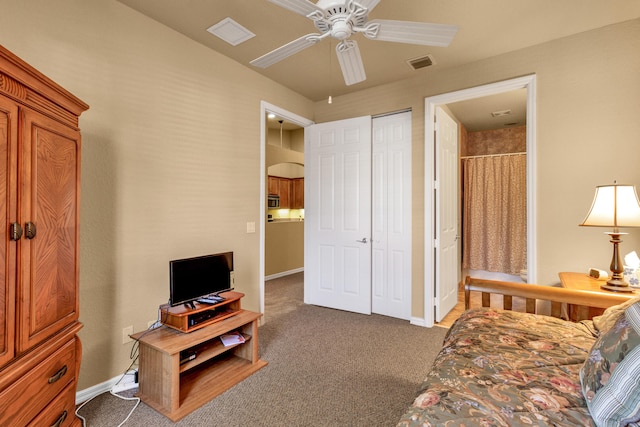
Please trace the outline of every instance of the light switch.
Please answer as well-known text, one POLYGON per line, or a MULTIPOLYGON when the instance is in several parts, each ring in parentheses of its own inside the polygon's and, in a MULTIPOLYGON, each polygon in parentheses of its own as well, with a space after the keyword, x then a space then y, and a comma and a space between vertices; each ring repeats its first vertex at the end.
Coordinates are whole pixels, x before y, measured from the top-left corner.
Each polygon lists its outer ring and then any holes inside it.
POLYGON ((256 231, 255 222, 247 222, 246 227, 247 233, 255 233, 256 231))

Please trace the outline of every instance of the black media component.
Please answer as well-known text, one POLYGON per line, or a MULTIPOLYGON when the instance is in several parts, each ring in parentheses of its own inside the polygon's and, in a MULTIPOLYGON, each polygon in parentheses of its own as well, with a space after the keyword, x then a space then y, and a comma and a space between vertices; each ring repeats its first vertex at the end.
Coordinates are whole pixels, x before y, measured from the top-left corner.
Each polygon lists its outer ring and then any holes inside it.
POLYGON ((172 307, 182 304, 193 306, 193 302, 201 298, 206 298, 231 289, 231 279, 230 274, 234 267, 233 262, 233 251, 215 254, 170 261, 170 295, 169 302, 172 307))

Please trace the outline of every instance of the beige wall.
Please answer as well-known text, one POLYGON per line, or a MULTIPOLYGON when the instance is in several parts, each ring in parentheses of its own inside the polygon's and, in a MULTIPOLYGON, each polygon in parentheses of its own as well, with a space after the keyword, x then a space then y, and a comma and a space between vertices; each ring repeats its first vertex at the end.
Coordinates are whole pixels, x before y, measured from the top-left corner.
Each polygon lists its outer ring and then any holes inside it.
MULTIPOLYGON (((640 121, 637 117, 640 112, 640 19, 623 23, 576 35, 452 69, 439 70, 437 66, 419 73, 416 78, 334 98, 332 104, 316 102, 315 121, 322 122, 412 108, 413 154, 413 276, 412 315, 422 317, 424 310, 424 210, 424 98, 453 91, 532 74, 537 75, 537 172, 537 277, 540 284, 559 283, 557 273, 561 271, 584 271, 593 265, 607 270, 613 250, 603 229, 578 227, 589 209, 596 185, 611 183, 615 180, 640 186, 639 146, 640 121)), ((631 230, 621 248, 623 253, 640 249, 640 230, 631 230)))
POLYGON ((466 133, 466 145, 464 150, 461 143, 460 156, 473 156, 497 154, 526 152, 526 126, 519 126, 508 128, 471 132, 466 133))
POLYGON ((141 15, 114 0, 15 1, 0 0, 0 43, 89 104, 91 108, 79 118, 83 136, 81 230, 80 320, 86 325, 80 334, 83 345, 83 358, 79 382, 80 391, 124 372, 129 365, 130 344, 122 345, 122 328, 131 324, 137 332, 157 317, 158 306, 169 299, 168 261, 177 258, 229 250, 235 251, 235 288, 247 294, 242 306, 259 310, 259 233, 246 234, 246 222, 254 222, 260 228, 260 100, 312 118, 312 102, 141 15))
POLYGON ((265 276, 269 276, 292 271, 298 270, 304 267, 304 221, 274 221, 266 224, 265 235, 265 276))
MULTIPOLYGON (((155 318, 158 305, 168 300, 168 260, 180 257, 233 249, 236 257, 236 289, 248 293, 243 306, 258 310, 259 233, 246 234, 247 221, 261 227, 260 217, 260 99, 318 122, 413 108, 413 282, 413 316, 423 315, 424 97, 532 73, 538 75, 538 172, 538 277, 543 284, 555 282, 557 271, 578 271, 590 266, 606 268, 612 250, 602 230, 577 228, 589 208, 594 186, 615 180, 639 185, 638 151, 640 82, 640 19, 449 70, 424 70, 414 79, 334 99, 333 105, 312 102, 144 17, 113 0, 16 1, 0 0, 0 43, 92 106, 80 119, 83 141, 80 303, 84 352, 79 388, 84 389, 118 375, 128 367, 131 344, 121 345, 121 328, 132 324, 137 332, 155 318)), ((622 249, 640 249, 640 230, 626 237, 622 249)))

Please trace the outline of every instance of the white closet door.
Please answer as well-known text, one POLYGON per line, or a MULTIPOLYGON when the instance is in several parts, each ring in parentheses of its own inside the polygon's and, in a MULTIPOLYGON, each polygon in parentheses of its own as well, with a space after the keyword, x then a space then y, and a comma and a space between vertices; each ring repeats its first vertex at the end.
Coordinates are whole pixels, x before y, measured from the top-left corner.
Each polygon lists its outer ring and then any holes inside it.
POLYGON ((305 128, 305 303, 367 314, 371 311, 371 116, 314 125, 305 128))
POLYGON ((372 295, 372 312, 379 314, 409 320, 411 316, 411 241, 411 111, 373 119, 373 135, 372 148, 373 152, 372 191, 372 264, 373 272, 372 295))

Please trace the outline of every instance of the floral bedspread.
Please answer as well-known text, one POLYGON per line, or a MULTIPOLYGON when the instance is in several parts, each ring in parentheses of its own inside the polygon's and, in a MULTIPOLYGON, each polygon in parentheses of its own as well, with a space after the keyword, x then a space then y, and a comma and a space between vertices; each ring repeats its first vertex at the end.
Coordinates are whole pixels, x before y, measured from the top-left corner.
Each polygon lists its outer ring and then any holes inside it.
POLYGON ((484 426, 594 426, 581 391, 579 370, 595 340, 590 321, 574 323, 546 316, 484 308, 466 311, 451 327, 444 341, 443 347, 413 404, 400 420, 398 427, 429 426, 463 427, 484 426))

